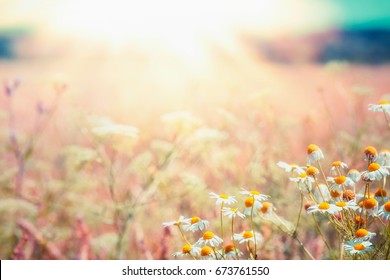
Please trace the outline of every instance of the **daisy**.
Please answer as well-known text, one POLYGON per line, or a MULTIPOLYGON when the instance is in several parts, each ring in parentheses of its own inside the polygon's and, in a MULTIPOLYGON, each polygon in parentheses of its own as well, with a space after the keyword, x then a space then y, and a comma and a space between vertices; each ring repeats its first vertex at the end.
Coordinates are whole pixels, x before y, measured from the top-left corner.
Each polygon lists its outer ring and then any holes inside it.
POLYGON ((354 192, 355 191, 349 190, 345 190, 345 192, 343 192, 343 199, 348 201, 353 200, 354 200, 356 196, 354 192))
POLYGON ((390 202, 386 202, 380 209, 378 213, 379 216, 384 219, 389 220, 390 220, 390 202))
POLYGON ((217 199, 216 201, 216 205, 221 205, 223 203, 229 205, 234 203, 238 201, 235 198, 235 196, 230 196, 223 194, 219 195, 213 192, 209 192, 211 198, 213 198, 217 199))
POLYGON ((189 220, 189 225, 184 225, 183 228, 186 231, 190 231, 194 232, 199 230, 203 230, 207 228, 209 225, 209 221, 205 220, 202 219, 196 216, 195 216, 187 220, 189 220))
POLYGON ((313 166, 308 166, 306 172, 306 174, 309 176, 311 176, 316 177, 314 176, 320 173, 320 171, 318 170, 319 169, 313 166))
POLYGON ((236 248, 235 247, 233 244, 230 244, 226 245, 222 253, 220 254, 224 254, 226 260, 227 259, 236 259, 238 254, 238 257, 242 256, 244 254, 241 251, 236 248), (237 250, 237 254, 236 252, 237 250))
POLYGON ((354 239, 349 241, 344 245, 345 252, 346 250, 350 255, 359 254, 363 254, 369 251, 373 251, 372 243, 368 241, 362 241, 359 239, 354 239))
POLYGON ((386 149, 382 150, 381 151, 378 155, 376 161, 379 165, 384 166, 390 166, 390 151, 386 149))
POLYGON ((359 208, 359 206, 352 200, 345 202, 344 201, 340 201, 335 204, 335 206, 339 209, 337 210, 341 211, 345 209, 350 209, 355 210, 359 208))
POLYGON ((328 202, 322 202, 322 203, 311 206, 307 209, 307 213, 314 213, 319 212, 323 214, 325 213, 332 214, 330 215, 336 214, 339 212, 339 208, 336 205, 327 203, 328 202))
POLYGON ((183 246, 182 251, 177 252, 172 255, 175 257, 183 257, 189 255, 195 257, 199 256, 201 251, 201 248, 193 246, 189 245, 191 244, 187 244, 183 246))
POLYGON ((378 216, 378 204, 377 200, 371 197, 363 200, 363 206, 366 211, 372 216, 378 216))
POLYGON ((303 167, 301 167, 295 164, 289 164, 281 161, 277 163, 277 165, 285 170, 285 172, 290 173, 295 172, 299 174, 304 172, 304 171, 303 167))
POLYGON ((377 152, 376 148, 371 146, 367 146, 364 150, 365 158, 365 160, 371 162, 375 160, 377 156, 377 152))
POLYGON ((178 226, 183 225, 181 224, 187 225, 189 224, 189 220, 182 216, 180 216, 178 220, 169 222, 165 222, 163 223, 163 227, 169 227, 173 225, 178 226))
POLYGON ((317 145, 311 144, 307 147, 307 164, 311 164, 315 162, 319 161, 319 160, 324 158, 324 155, 320 148, 317 145))
POLYGON ((360 180, 361 176, 361 174, 358 170, 354 169, 350 169, 347 175, 347 177, 351 179, 352 181, 356 183, 360 180))
POLYGON ((363 172, 362 175, 362 177, 366 180, 373 181, 377 180, 381 180, 384 176, 388 176, 389 175, 389 171, 385 168, 384 168, 380 165, 378 163, 374 162, 375 163, 371 163, 368 167, 368 170, 363 172))
POLYGON ((355 234, 355 237, 361 241, 367 241, 376 236, 376 233, 370 232, 363 228, 361 228, 357 230, 355 234))
POLYGON ((255 215, 262 206, 262 205, 263 204, 258 201, 252 196, 247 198, 246 199, 244 202, 245 206, 244 213, 246 216, 251 216, 252 214, 255 215), (253 212, 252 210, 253 208, 253 212))
POLYGON ((215 235, 211 232, 210 231, 206 231, 203 235, 194 245, 195 246, 202 246, 209 245, 212 247, 216 247, 224 241, 219 237, 215 235))
POLYGON ((382 188, 378 188, 375 192, 374 197, 379 203, 386 202, 390 199, 387 196, 387 191, 382 188))
POLYGON ((314 178, 313 178, 309 176, 304 172, 302 173, 300 173, 298 177, 294 178, 290 178, 290 181, 296 182, 299 189, 303 192, 310 192, 312 189, 312 183, 316 182, 315 181, 314 178))
POLYGON ((332 163, 332 167, 331 168, 330 173, 335 175, 338 174, 338 170, 341 168, 343 169, 348 168, 347 164, 343 162, 339 161, 336 161, 332 163))
POLYGON ((213 254, 213 249, 211 247, 207 246, 203 246, 201 249, 200 254, 201 258, 205 260, 212 259, 214 259, 213 254))
POLYGON ((260 194, 260 192, 252 190, 253 191, 248 191, 242 188, 241 189, 240 194, 247 195, 254 197, 255 200, 260 201, 258 202, 264 201, 270 198, 270 196, 268 195, 260 194))
POLYGON ((355 183, 354 182, 351 178, 344 176, 339 176, 337 177, 329 177, 328 176, 327 181, 333 184, 332 185, 330 188, 332 190, 337 190, 341 191, 343 188, 343 186, 354 186, 355 183))
POLYGON ((229 208, 225 207, 222 209, 222 213, 223 211, 224 216, 229 216, 227 217, 232 218, 238 216, 241 218, 245 218, 245 215, 243 213, 239 212, 237 208, 229 208))
POLYGON ((263 238, 262 237, 260 233, 253 233, 253 231, 243 231, 243 232, 238 234, 234 234, 234 240, 238 241, 240 244, 246 242, 250 242, 250 241, 254 242, 256 237, 256 242, 258 243, 262 241, 263 238))
POLYGON ((262 207, 260 209, 261 213, 265 216, 267 216, 267 217, 271 215, 275 209, 272 203, 268 202, 264 202, 263 204, 262 202, 262 207))
POLYGON ((369 104, 368 106, 368 110, 370 110, 374 112, 382 112, 390 114, 390 103, 386 100, 382 100, 377 103, 379 104, 369 104))

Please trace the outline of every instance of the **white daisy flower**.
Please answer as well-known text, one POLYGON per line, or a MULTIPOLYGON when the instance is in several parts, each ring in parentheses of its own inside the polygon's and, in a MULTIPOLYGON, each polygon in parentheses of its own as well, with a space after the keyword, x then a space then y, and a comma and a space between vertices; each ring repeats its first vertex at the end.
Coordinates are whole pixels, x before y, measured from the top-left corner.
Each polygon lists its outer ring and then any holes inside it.
POLYGON ((228 216, 230 218, 236 217, 237 216, 241 218, 245 218, 245 215, 243 213, 239 212, 237 208, 233 208, 223 207, 222 211, 224 216, 228 216))
POLYGON ((336 205, 327 203, 328 202, 322 202, 322 203, 311 206, 307 209, 307 213, 314 213, 319 212, 323 214, 327 213, 333 215, 333 214, 337 214, 339 212, 339 208, 336 205))
POLYGON ((382 205, 379 211, 378 215, 382 218, 388 220, 390 220, 390 202, 387 202, 383 205, 382 205))
POLYGON ((287 164, 289 163, 279 161, 277 164, 277 165, 285 170, 285 172, 290 173, 295 172, 299 174, 305 172, 303 167, 301 167, 295 164, 287 164))
POLYGON ((347 177, 351 179, 353 182, 357 183, 361 178, 361 172, 357 171, 359 170, 354 169, 350 169, 347 175, 347 177))
POLYGON ((213 198, 217 199, 216 201, 216 205, 221 205, 223 203, 229 205, 234 203, 238 201, 235 198, 235 196, 229 196, 225 194, 223 194, 219 195, 213 192, 210 192, 209 194, 211 198, 213 198))
POLYGON ((182 251, 177 252, 172 255, 175 257, 183 257, 189 255, 196 257, 200 255, 201 248, 193 246, 189 245, 191 244, 187 244, 182 247, 182 251))
POLYGON ((263 202, 262 204, 262 208, 261 206, 260 211, 264 217, 268 217, 272 215, 272 214, 275 209, 272 203, 268 202, 263 202))
POLYGON ((307 164, 309 164, 309 165, 318 161, 324 158, 324 155, 320 148, 316 145, 312 144, 309 144, 307 150, 307 164))
POLYGON ((245 216, 251 216, 253 212, 253 216, 257 214, 259 209, 262 207, 262 203, 256 200, 255 199, 253 196, 251 196, 247 198, 246 199, 244 202, 245 206, 244 213, 245 216), (253 211, 252 210, 253 207, 253 211))
POLYGON ((163 225, 163 227, 168 227, 173 225, 178 226, 183 225, 181 224, 185 225, 188 225, 189 224, 189 220, 182 216, 180 216, 178 220, 173 221, 169 222, 165 222, 161 225, 163 225))
POLYGON ((357 254, 363 254, 367 252, 372 251, 374 250, 371 242, 367 241, 362 241, 359 239, 355 239, 348 241, 344 246, 345 251, 352 255, 357 254))
POLYGON ((368 170, 363 172, 362 175, 362 177, 366 180, 373 181, 378 180, 378 181, 382 179, 384 176, 388 176, 389 174, 389 172, 385 166, 385 168, 378 164, 379 163, 373 162, 375 163, 371 163, 368 167, 368 170))
POLYGON ((332 175, 336 175, 338 174, 338 170, 341 168, 343 169, 348 168, 347 164, 343 162, 339 161, 336 161, 332 163, 332 166, 330 172, 332 175))
POLYGON ((256 242, 259 243, 263 240, 263 238, 261 234, 256 232, 257 233, 253 233, 253 231, 243 231, 242 233, 234 234, 234 240, 239 242, 240 244, 246 242, 254 242, 254 241, 256 237, 256 242))
POLYGON ((389 201, 389 198, 387 196, 387 191, 382 188, 380 188, 375 191, 374 198, 380 203, 387 203, 385 202, 389 201))
POLYGON ((341 191, 343 186, 349 186, 351 187, 355 185, 354 181, 350 178, 345 176, 338 176, 336 177, 329 177, 328 176, 327 181, 333 184, 332 185, 330 188, 332 190, 336 190, 341 191))
POLYGON ((209 225, 209 221, 205 220, 202 219, 197 216, 195 216, 193 217, 188 219, 189 221, 189 225, 184 225, 183 228, 186 231, 190 231, 194 232, 199 230, 203 230, 207 228, 209 225))
POLYGON ((212 247, 216 247, 224 241, 219 237, 215 235, 211 232, 210 231, 206 231, 203 235, 194 245, 195 246, 202 246, 209 245, 212 247))
POLYGON ((371 146, 367 146, 364 150, 365 158, 365 160, 371 162, 376 160, 378 152, 377 154, 377 152, 376 148, 371 146))
POLYGON ((205 260, 215 259, 215 256, 213 254, 213 249, 211 247, 207 246, 203 246, 201 249, 200 254, 201 258, 205 260))
POLYGON ((357 230, 355 234, 356 239, 360 240, 361 241, 367 241, 376 236, 376 233, 370 232, 363 228, 361 228, 357 230))
POLYGON ((324 202, 332 200, 331 199, 331 195, 328 188, 325 184, 320 184, 314 189, 313 193, 316 200, 316 201, 320 202, 324 202))
POLYGON ((368 110, 370 110, 374 112, 383 112, 389 114, 390 114, 390 103, 386 100, 382 100, 377 103, 379 104, 369 104, 368 106, 368 110))
POLYGON ((270 198, 270 196, 268 195, 260 194, 260 192, 256 191, 248 191, 242 188, 241 189, 240 194, 247 195, 254 197, 255 200, 260 201, 258 202, 264 201, 270 198))
POLYGON ((341 211, 345 209, 350 209, 355 210, 359 208, 359 206, 352 200, 346 202, 344 201, 340 201, 335 204, 339 211, 341 211))
POLYGON ((238 257, 242 256, 243 254, 238 248, 234 248, 236 247, 232 244, 231 244, 224 246, 224 250, 221 250, 219 251, 221 255, 224 255, 225 259, 236 259, 238 254, 238 257), (236 252, 237 250, 237 254, 236 252))
POLYGON ((370 197, 363 200, 363 206, 364 210, 368 212, 368 214, 369 214, 374 217, 378 216, 379 212, 378 214, 379 209, 379 205, 377 200, 371 197, 370 197))
POLYGON ((313 177, 309 176, 304 172, 305 173, 300 173, 298 177, 292 178, 290 178, 290 181, 296 182, 299 189, 303 192, 310 192, 312 189, 312 185, 315 181, 313 177))

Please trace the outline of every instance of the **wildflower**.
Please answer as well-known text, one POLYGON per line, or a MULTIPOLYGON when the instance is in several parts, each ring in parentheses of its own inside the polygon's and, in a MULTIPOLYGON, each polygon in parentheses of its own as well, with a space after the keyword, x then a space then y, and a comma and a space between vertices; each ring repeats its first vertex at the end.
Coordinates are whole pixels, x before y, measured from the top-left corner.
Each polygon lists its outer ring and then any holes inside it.
POLYGON ((260 233, 255 233, 252 231, 243 231, 243 232, 238 234, 234 234, 234 240, 238 241, 240 244, 246 242, 250 242, 250 241, 254 242, 256 238, 256 242, 258 243, 262 241, 262 237, 260 233))
POLYGON ((330 169, 331 174, 338 174, 337 170, 340 168, 342 168, 343 169, 348 167, 346 163, 340 161, 336 161, 332 163, 331 171, 330 169))
POLYGON ((307 202, 304 206, 305 210, 307 211, 310 207, 315 205, 315 202, 314 201, 311 201, 307 202))
POLYGON ((381 151, 378 155, 376 161, 379 165, 384 166, 390 166, 390 150, 384 149, 385 150, 381 150, 381 151))
POLYGON ((378 203, 376 199, 370 197, 363 200, 363 206, 366 211, 371 215, 373 216, 377 216, 378 214, 378 203))
POLYGON ((348 201, 350 200, 354 200, 355 198, 355 193, 351 190, 345 190, 347 191, 343 192, 343 199, 348 201))
POLYGON ((377 103, 379 104, 369 104, 368 106, 368 110, 370 110, 374 112, 382 112, 390 114, 390 103, 386 100, 382 100, 377 103))
POLYGON ((345 186, 352 186, 355 184, 352 179, 349 178, 345 176, 339 176, 337 177, 329 177, 328 176, 327 181, 332 183, 333 185, 329 188, 332 190, 336 190, 334 189, 341 190, 342 190, 342 187, 345 186))
POLYGON ((324 155, 320 148, 316 145, 312 144, 309 144, 307 150, 307 164, 311 164, 315 162, 319 161, 319 160, 324 158, 324 155))
POLYGON ((229 196, 225 194, 223 194, 219 195, 213 192, 209 192, 211 198, 213 198, 217 199, 216 201, 216 205, 221 205, 223 203, 229 205, 234 203, 238 201, 235 198, 235 196, 229 196))
POLYGON ((317 168, 313 166, 308 166, 306 172, 307 175, 309 176, 313 176, 313 177, 318 174, 320 173, 318 169, 319 168, 317 168))
POLYGON ((187 244, 182 247, 182 251, 174 253, 173 256, 177 257, 178 256, 183 257, 187 255, 191 255, 191 256, 195 257, 200 255, 201 248, 193 246, 189 244, 187 244))
POLYGON ((349 241, 344 245, 344 247, 345 251, 352 255, 357 254, 363 254, 370 251, 373 251, 372 243, 368 241, 362 241, 359 239, 354 239, 349 241))
POLYGON ((238 216, 241 218, 245 218, 245 215, 243 213, 239 212, 237 208, 229 208, 225 207, 222 209, 222 213, 223 211, 224 216, 229 216, 227 217, 232 218, 238 216))
POLYGON ((330 190, 330 194, 331 196, 334 200, 338 199, 342 196, 342 192, 340 192, 336 189, 334 190, 330 190))
POLYGON ((320 202, 329 201, 331 200, 331 196, 328 187, 324 184, 320 184, 316 187, 314 191, 314 195, 316 199, 316 201, 320 202))
POLYGON ((389 171, 378 164, 379 163, 373 162, 375 163, 371 163, 368 167, 368 170, 362 173, 362 177, 367 180, 367 179, 371 181, 377 180, 381 180, 384 176, 388 176, 389 175, 389 171))
POLYGON ((247 198, 246 199, 244 202, 245 206, 244 213, 246 216, 255 215, 262 206, 262 205, 263 204, 258 201, 252 196, 247 198))
POLYGON ((164 222, 163 225, 164 227, 168 227, 173 225, 178 226, 182 225, 182 224, 186 225, 189 224, 189 220, 182 216, 180 216, 178 220, 173 221, 169 222, 164 222))
POLYGON ((248 195, 254 197, 255 200, 260 201, 258 202, 264 201, 270 198, 270 196, 268 195, 260 194, 260 192, 252 190, 253 191, 248 191, 242 188, 241 189, 240 194, 248 195))
POLYGON ((226 259, 233 258, 231 259, 235 259, 237 256, 238 253, 238 257, 242 256, 244 254, 241 251, 235 248, 236 247, 232 244, 229 244, 225 246, 224 251, 223 250, 226 259), (237 254, 236 255, 236 250, 237 250, 237 254))
POLYGON ((198 217, 199 216, 195 216, 187 220, 189 220, 189 225, 184 225, 183 228, 186 231, 190 231, 194 232, 199 230, 203 230, 207 228, 209 226, 209 222, 198 217))
POLYGON ((366 224, 366 220, 362 217, 360 216, 356 216, 355 218, 355 222, 358 227, 361 227, 365 225, 366 224))
POLYGON ((335 204, 336 206, 337 208, 338 206, 339 211, 341 211, 345 209, 350 209, 355 210, 359 208, 359 206, 352 200, 351 200, 347 202, 341 201, 340 201, 335 204))
POLYGON ((378 215, 384 219, 389 220, 390 220, 390 202, 386 202, 380 209, 378 213, 378 215))
POLYGON ((377 151, 374 147, 370 146, 368 146, 364 149, 365 159, 365 160, 371 162, 375 160, 377 156, 377 151))
POLYGON ((290 173, 295 172, 299 174, 304 172, 304 169, 301 167, 295 164, 289 164, 281 161, 277 163, 277 165, 285 170, 285 172, 290 173))
POLYGON ((312 177, 306 176, 308 175, 304 172, 302 173, 300 173, 298 177, 294 178, 290 178, 290 181, 296 182, 299 189, 304 192, 310 192, 312 189, 312 183, 316 182, 315 181, 312 177))
POLYGON ((338 213, 339 211, 338 207, 336 205, 327 203, 328 202, 321 202, 323 203, 313 205, 307 209, 307 213, 314 213, 318 212, 323 213, 321 214, 327 213, 332 215, 338 213))
POLYGON ((347 175, 347 177, 351 179, 352 181, 356 183, 360 180, 361 176, 361 174, 358 170, 354 169, 350 169, 347 175))
POLYGON ((209 245, 213 247, 216 247, 224 241, 219 237, 215 235, 211 232, 210 231, 206 231, 203 235, 194 245, 196 246, 200 246, 209 245))
POLYGON ((264 202, 263 204, 262 202, 262 207, 260 209, 261 213, 265 216, 267 216, 271 215, 273 211, 276 208, 274 208, 272 203, 268 202, 264 202))
POLYGON ((367 241, 376 236, 376 233, 370 232, 363 228, 361 228, 356 231, 355 236, 356 238, 362 241, 367 241))
POLYGON ((207 246, 204 246, 201 248, 200 255, 204 260, 211 259, 213 259, 213 254, 212 256, 213 250, 211 247, 207 246))
POLYGON ((386 202, 388 201, 387 192, 387 191, 382 188, 379 188, 375 191, 374 196, 374 197, 379 203, 386 202))

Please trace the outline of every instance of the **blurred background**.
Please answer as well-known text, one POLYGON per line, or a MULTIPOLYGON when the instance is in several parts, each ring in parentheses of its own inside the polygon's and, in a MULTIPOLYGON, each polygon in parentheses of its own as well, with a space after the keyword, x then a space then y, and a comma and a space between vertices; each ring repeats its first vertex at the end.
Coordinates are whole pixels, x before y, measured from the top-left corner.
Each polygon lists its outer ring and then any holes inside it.
MULTIPOLYGON (((328 164, 335 160, 343 160, 356 169, 364 165, 362 150, 367 144, 387 149, 389 135, 384 117, 367 110, 367 105, 390 97, 390 6, 387 0, 367 1, 337 0, 211 1, 39 0, 0 0, 0 79, 3 83, 0 120, 3 124, 1 136, 7 144, 2 147, 0 222, 1 258, 17 258, 17 247, 25 258, 155 258, 166 259, 182 247, 174 243, 180 236, 161 227, 162 222, 176 219, 180 215, 202 215, 211 219, 218 215, 208 196, 209 191, 238 193, 240 187, 245 186, 271 194, 279 214, 289 220, 294 220, 299 207, 298 195, 284 173, 276 167, 276 162, 283 161, 304 165, 306 146, 313 142, 323 149, 328 164), (137 141, 119 149, 113 141, 104 142, 91 136, 87 120, 93 114, 130 127, 114 126, 115 134, 137 135, 137 141), (39 245, 42 240, 50 240, 52 249, 39 245), (52 94, 64 90, 60 101, 52 94), (34 149, 22 150, 34 142, 34 149), (8 94, 15 84, 16 94, 8 94), (71 243, 71 236, 79 238, 71 243)), ((265 227, 264 233, 272 242, 263 248, 262 258, 287 259, 307 257, 293 243, 285 247, 288 238, 279 236, 273 227, 265 227)), ((315 231, 307 226, 302 235, 318 258, 328 258, 314 236, 315 231)))

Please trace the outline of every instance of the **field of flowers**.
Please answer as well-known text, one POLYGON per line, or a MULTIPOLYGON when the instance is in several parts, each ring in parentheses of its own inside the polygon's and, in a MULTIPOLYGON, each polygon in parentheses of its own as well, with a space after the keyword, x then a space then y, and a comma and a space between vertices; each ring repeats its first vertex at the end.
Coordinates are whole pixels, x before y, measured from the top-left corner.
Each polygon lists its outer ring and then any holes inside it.
POLYGON ((0 227, 0 259, 324 259, 390 259, 390 210, 388 194, 390 124, 389 66, 364 66, 336 61, 325 64, 276 64, 265 61, 254 55, 235 57, 220 52, 206 74, 201 65, 189 67, 167 55, 157 54, 145 56, 134 51, 134 55, 104 57, 91 55, 77 58, 78 64, 70 62, 66 56, 62 61, 38 63, 34 62, 0 62, 0 111, 0 227), (60 69, 62 74, 53 75, 60 69))

